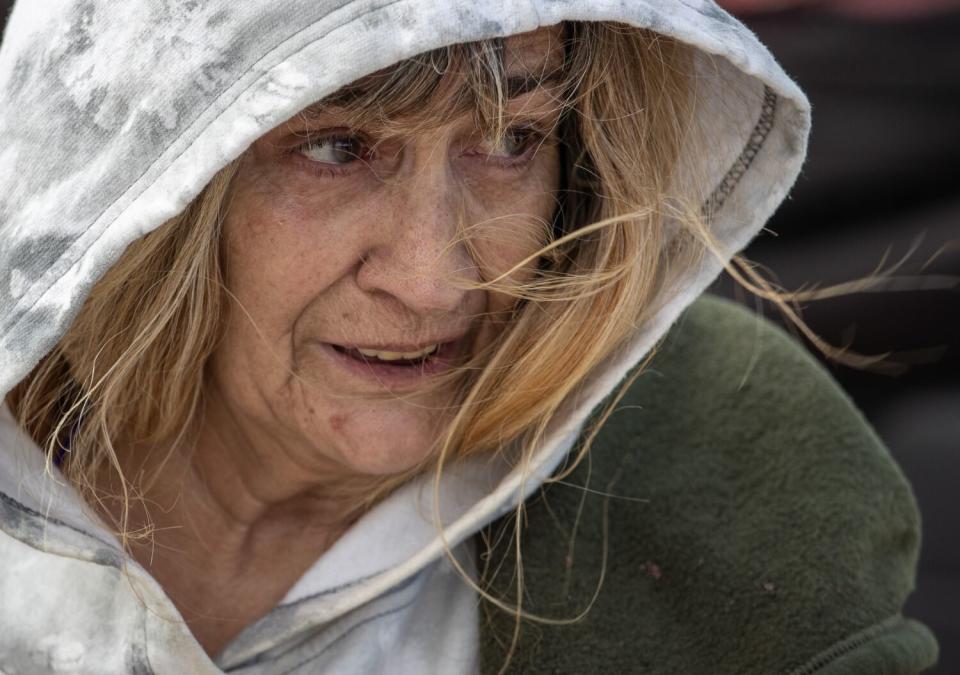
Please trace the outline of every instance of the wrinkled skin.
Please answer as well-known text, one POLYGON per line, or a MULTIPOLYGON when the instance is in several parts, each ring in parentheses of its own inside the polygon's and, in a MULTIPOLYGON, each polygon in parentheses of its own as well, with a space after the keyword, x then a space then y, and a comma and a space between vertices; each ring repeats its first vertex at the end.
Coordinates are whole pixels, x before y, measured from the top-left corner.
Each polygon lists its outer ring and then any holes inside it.
MULTIPOLYGON (((465 335, 463 348, 475 351, 503 327, 483 318, 503 311, 513 300, 505 295, 456 288, 450 280, 455 276, 476 281, 505 270, 538 249, 536 222, 552 218, 559 172, 557 147, 549 143, 494 147, 479 136, 469 115, 412 137, 379 141, 370 157, 353 158, 367 151, 361 142, 348 138, 296 153, 297 144, 343 129, 342 120, 334 113, 308 124, 295 120, 258 140, 240 173, 237 194, 226 223, 228 285, 248 314, 234 311, 225 339, 214 359, 214 381, 224 421, 217 433, 230 434, 229 442, 268 446, 271 457, 281 450, 305 468, 381 474, 402 471, 419 461, 435 436, 445 408, 453 402, 449 389, 422 396, 407 389, 403 399, 374 400, 363 395, 384 390, 381 384, 348 377, 317 347, 317 342, 367 346, 434 343, 438 336, 465 335), (467 223, 488 223, 476 244, 487 269, 479 269, 462 242, 453 245, 460 210, 467 223)), ((514 109, 551 108, 549 94, 535 92, 517 100, 514 109)), ((543 57, 533 51, 532 69, 543 57)), ((544 46, 542 38, 525 46, 544 46)))
MULTIPOLYGON (((416 382, 389 386, 348 371, 330 357, 329 343, 347 346, 420 345, 454 335, 461 359, 489 344, 504 324, 493 319, 508 310, 514 299, 488 290, 457 288, 452 278, 477 281, 494 277, 536 252, 555 209, 560 172, 559 150, 554 136, 532 137, 525 130, 532 124, 550 130, 558 114, 554 92, 547 84, 510 101, 515 133, 496 145, 477 130, 470 113, 405 137, 368 139, 364 130, 345 130, 343 114, 331 109, 318 116, 297 116, 258 139, 241 162, 223 229, 226 284, 233 298, 224 335, 209 365, 206 410, 195 448, 165 464, 149 498, 156 545, 133 552, 165 588, 208 653, 215 654, 244 627, 273 608, 291 586, 349 525, 340 499, 331 498, 332 488, 409 470, 424 459, 456 399, 453 387, 418 393, 416 382), (474 260, 464 242, 456 241, 458 216, 467 225, 482 223, 474 260)), ((555 26, 507 39, 507 75, 537 75, 558 68, 563 55, 555 26)), ((520 278, 536 269, 535 259, 518 272, 520 278)), ((146 516, 135 511, 133 524, 146 516)))

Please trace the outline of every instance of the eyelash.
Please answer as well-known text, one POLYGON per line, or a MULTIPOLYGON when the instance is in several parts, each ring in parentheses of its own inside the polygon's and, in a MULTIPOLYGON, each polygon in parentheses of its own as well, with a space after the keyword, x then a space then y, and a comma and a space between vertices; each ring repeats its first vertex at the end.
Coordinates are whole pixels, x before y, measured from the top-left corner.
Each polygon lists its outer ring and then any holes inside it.
MULTIPOLYGON (((366 142, 362 135, 343 132, 331 132, 326 134, 312 137, 308 134, 309 140, 293 148, 290 152, 296 161, 316 176, 326 178, 333 178, 342 176, 354 170, 349 168, 354 162, 338 165, 312 160, 304 156, 303 152, 322 144, 343 141, 359 140, 366 147, 366 142)), ((367 158, 363 155, 359 155, 358 161, 363 162, 367 158)))
MULTIPOLYGON (((364 153, 360 154, 357 160, 340 165, 332 164, 309 159, 303 153, 311 148, 327 143, 358 140, 363 143, 365 151, 370 148, 362 134, 357 134, 333 132, 315 137, 289 151, 295 160, 316 176, 326 178, 334 178, 347 175, 356 169, 349 168, 354 164, 366 162, 368 156, 364 153)), ((516 172, 523 170, 533 159, 538 149, 548 140, 549 132, 543 130, 538 123, 521 123, 507 129, 507 134, 521 132, 528 134, 523 142, 524 148, 523 152, 515 157, 504 159, 487 156, 486 161, 497 165, 504 170, 516 172)))
POLYGON ((492 159, 493 162, 508 170, 519 171, 531 162, 537 151, 548 140, 549 132, 543 129, 536 123, 520 123, 507 129, 505 135, 517 132, 522 132, 527 134, 521 144, 524 148, 522 153, 514 157, 492 159))

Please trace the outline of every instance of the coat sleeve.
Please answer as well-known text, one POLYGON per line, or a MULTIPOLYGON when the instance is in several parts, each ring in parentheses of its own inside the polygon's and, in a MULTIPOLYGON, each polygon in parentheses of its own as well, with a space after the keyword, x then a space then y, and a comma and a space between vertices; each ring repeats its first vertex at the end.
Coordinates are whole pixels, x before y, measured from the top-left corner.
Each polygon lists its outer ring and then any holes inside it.
MULTIPOLYGON (((589 457, 564 484, 553 484, 528 505, 522 553, 527 611, 568 619, 588 606, 603 573, 603 583, 585 618, 571 625, 524 625, 514 659, 516 672, 728 673, 846 675, 914 675, 936 663, 938 646, 927 627, 902 615, 903 604, 914 586, 920 539, 919 513, 910 486, 874 431, 829 374, 780 328, 727 301, 705 297, 692 306, 670 332, 648 370, 641 375, 598 435, 589 457)), ((494 636, 509 631, 513 618, 489 610, 483 623, 482 658, 485 671, 500 663, 494 636)), ((499 569, 512 570, 512 556, 499 569)))

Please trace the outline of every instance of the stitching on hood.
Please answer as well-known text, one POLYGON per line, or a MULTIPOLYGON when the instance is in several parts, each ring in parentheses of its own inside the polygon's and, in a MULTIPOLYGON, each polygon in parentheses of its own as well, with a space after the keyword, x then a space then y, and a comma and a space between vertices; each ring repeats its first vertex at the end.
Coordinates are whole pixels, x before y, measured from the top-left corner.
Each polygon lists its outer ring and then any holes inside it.
POLYGON ((768 86, 764 84, 764 96, 759 118, 753 129, 743 150, 718 185, 704 203, 701 208, 702 215, 710 222, 721 209, 726 201, 733 192, 748 170, 765 142, 773 126, 775 116, 779 101, 778 95, 768 86))

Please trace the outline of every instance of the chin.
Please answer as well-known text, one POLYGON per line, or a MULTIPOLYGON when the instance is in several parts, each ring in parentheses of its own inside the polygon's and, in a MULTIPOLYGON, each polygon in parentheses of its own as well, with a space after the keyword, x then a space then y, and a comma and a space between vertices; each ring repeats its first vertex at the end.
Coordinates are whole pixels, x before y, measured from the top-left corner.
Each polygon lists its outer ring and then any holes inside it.
POLYGON ((402 474, 413 469, 429 456, 429 448, 426 444, 413 447, 394 446, 381 448, 377 447, 366 448, 364 452, 355 454, 345 458, 350 469, 358 474, 373 476, 388 476, 402 474))
POLYGON ((384 476, 399 474, 413 469, 428 457, 437 438, 435 421, 414 418, 408 410, 382 414, 369 409, 353 415, 331 416, 331 425, 340 429, 341 434, 338 451, 344 464, 353 472, 358 474, 384 476))

